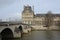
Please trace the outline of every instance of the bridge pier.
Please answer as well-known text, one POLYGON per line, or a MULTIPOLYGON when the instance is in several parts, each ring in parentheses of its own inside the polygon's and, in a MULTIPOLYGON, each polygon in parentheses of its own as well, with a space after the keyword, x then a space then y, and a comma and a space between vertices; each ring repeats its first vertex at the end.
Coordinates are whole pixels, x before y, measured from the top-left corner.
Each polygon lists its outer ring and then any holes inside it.
POLYGON ((16 26, 13 34, 15 39, 16 38, 21 38, 22 34, 22 26, 17 26, 17 28, 16 26))
POLYGON ((20 31, 18 32, 14 32, 13 36, 14 34, 14 38, 21 38, 21 32, 20 31))
POLYGON ((2 35, 0 33, 0 40, 2 39, 2 35))

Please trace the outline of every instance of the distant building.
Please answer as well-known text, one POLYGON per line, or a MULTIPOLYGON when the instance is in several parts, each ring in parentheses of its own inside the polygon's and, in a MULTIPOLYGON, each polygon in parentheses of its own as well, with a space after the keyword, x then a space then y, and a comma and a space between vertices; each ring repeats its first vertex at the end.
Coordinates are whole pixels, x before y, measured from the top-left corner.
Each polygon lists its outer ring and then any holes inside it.
POLYGON ((46 14, 41 13, 41 14, 34 14, 34 10, 32 10, 32 7, 28 5, 28 6, 24 6, 24 10, 22 11, 22 23, 31 25, 33 28, 35 28, 35 29, 47 29, 47 27, 49 26, 50 28, 57 29, 60 26, 59 24, 60 24, 60 13, 53 14, 51 11, 48 11, 46 14), (47 26, 47 25, 49 25, 47 26))
POLYGON ((0 19, 0 22, 2 22, 2 19, 0 19))

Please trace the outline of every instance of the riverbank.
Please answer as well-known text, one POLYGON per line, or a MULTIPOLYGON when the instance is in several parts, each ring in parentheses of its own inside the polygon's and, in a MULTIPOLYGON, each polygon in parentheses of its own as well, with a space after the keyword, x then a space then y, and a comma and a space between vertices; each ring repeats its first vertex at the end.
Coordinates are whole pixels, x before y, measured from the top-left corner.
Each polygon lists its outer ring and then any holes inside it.
POLYGON ((31 31, 60 31, 60 29, 40 29, 36 30, 38 29, 34 29, 31 31))

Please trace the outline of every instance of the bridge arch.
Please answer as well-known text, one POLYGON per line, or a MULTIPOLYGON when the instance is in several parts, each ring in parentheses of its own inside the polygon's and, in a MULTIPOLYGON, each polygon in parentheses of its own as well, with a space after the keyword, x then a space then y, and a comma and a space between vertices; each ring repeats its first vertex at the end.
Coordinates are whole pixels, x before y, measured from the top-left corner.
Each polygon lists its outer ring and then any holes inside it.
POLYGON ((2 30, 1 34, 0 32, 1 36, 2 39, 13 38, 13 33, 11 29, 9 28, 4 28, 6 29, 2 30))
POLYGON ((18 27, 21 33, 23 30, 22 25, 21 25, 18 27))

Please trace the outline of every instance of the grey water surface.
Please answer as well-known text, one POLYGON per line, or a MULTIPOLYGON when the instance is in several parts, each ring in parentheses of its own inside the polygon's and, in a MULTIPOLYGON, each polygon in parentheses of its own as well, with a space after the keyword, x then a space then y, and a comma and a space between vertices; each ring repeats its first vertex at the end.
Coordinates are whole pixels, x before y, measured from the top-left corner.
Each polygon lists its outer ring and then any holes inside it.
POLYGON ((24 34, 23 33, 22 38, 18 39, 12 39, 15 40, 60 40, 60 31, 31 31, 33 32, 29 32, 28 34, 24 34))

